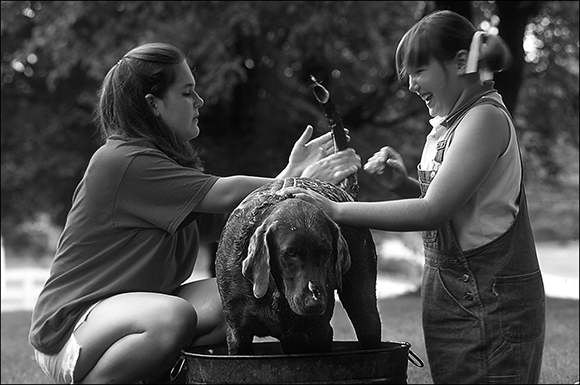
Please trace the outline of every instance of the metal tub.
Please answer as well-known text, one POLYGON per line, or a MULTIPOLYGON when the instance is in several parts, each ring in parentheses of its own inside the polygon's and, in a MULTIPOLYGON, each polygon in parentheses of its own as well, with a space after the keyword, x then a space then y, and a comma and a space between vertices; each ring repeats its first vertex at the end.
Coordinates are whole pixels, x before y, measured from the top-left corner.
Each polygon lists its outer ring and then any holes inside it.
POLYGON ((410 343, 393 341, 381 342, 381 348, 372 350, 361 350, 357 341, 333 341, 333 351, 328 353, 308 354, 283 354, 279 342, 254 342, 255 355, 228 355, 226 345, 205 347, 183 353, 184 370, 186 370, 186 384, 258 384, 262 383, 273 384, 311 384, 322 383, 345 384, 367 383, 406 384, 408 360, 417 366, 422 367, 424 362, 410 349, 410 343))

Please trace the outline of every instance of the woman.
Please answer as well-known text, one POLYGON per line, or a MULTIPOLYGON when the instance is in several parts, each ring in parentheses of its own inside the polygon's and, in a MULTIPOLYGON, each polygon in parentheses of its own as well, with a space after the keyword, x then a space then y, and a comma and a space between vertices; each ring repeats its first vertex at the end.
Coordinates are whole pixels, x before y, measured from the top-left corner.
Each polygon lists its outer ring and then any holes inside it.
POLYGON ((510 64, 511 56, 500 37, 479 32, 467 19, 451 11, 438 11, 426 16, 405 33, 396 50, 396 66, 401 79, 408 77, 410 90, 423 99, 432 117, 433 130, 427 137, 418 169, 418 181, 409 177, 400 155, 390 147, 384 147, 363 166, 367 172, 384 176, 403 199, 379 202, 332 202, 312 192, 293 190, 297 197, 320 205, 331 218, 340 223, 391 231, 422 231, 425 254, 425 263, 422 286, 422 310, 424 337, 433 380, 437 383, 537 383, 539 379, 545 331, 545 294, 527 209, 522 166, 513 120, 490 79, 492 73, 503 70, 510 64))
MULTIPOLYGON (((198 117, 203 101, 195 90, 196 82, 182 52, 169 44, 152 43, 140 46, 128 52, 107 74, 102 85, 97 113, 102 134, 107 141, 92 157, 84 176, 74 194, 73 203, 51 267, 51 272, 34 308, 29 340, 35 351, 37 360, 47 375, 57 382, 104 383, 132 383, 156 374, 171 367, 179 357, 181 350, 190 346, 225 342, 225 324, 215 278, 183 284, 191 275, 201 242, 217 241, 229 212, 249 193, 273 179, 247 176, 218 177, 204 173, 198 155, 190 141, 199 135, 198 117)), ((294 146, 287 166, 278 177, 303 175, 336 183, 360 168, 360 159, 351 149, 323 158, 333 148, 330 133, 308 143, 313 131, 310 125, 294 146)))

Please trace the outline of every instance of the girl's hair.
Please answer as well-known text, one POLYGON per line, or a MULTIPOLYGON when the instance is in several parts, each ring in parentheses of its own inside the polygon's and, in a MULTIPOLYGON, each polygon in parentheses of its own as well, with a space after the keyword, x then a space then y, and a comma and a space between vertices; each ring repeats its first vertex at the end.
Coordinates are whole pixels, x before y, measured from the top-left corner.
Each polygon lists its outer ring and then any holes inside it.
POLYGON ((124 55, 109 71, 106 75, 99 91, 99 101, 96 113, 101 135, 103 140, 114 134, 127 138, 143 138, 149 140, 167 155, 181 165, 203 170, 202 163, 198 152, 190 142, 183 143, 178 140, 173 130, 154 115, 145 98, 148 93, 161 98, 176 79, 179 66, 186 58, 182 51, 169 44, 161 43, 150 43, 136 47, 124 55))
MULTIPOLYGON (((399 80, 403 79, 413 70, 429 64, 430 60, 434 59, 441 63, 451 60, 460 50, 469 50, 473 36, 477 29, 468 19, 454 12, 447 10, 434 12, 424 17, 405 33, 398 44, 395 55, 395 62, 399 80)), ((508 47, 499 36, 485 34, 482 38, 483 43, 479 58, 478 68, 492 72, 499 72, 508 68, 511 64, 512 57, 508 47)))

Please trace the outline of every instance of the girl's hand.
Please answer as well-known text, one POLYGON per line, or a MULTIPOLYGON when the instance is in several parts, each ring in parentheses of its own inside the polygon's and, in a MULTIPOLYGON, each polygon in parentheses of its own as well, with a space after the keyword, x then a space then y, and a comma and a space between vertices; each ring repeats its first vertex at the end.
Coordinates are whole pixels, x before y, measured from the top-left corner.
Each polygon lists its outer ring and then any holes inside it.
POLYGON ((302 188, 296 187, 286 187, 276 192, 276 194, 284 195, 289 194, 294 196, 294 198, 300 199, 315 205, 319 206, 332 220, 335 206, 337 203, 314 191, 302 188))
POLYGON ((408 180, 409 176, 403 160, 400 154, 391 147, 387 146, 382 148, 371 157, 364 166, 364 170, 370 174, 381 175, 386 179, 387 184, 392 186, 392 189, 396 189, 404 185, 404 183, 408 180))

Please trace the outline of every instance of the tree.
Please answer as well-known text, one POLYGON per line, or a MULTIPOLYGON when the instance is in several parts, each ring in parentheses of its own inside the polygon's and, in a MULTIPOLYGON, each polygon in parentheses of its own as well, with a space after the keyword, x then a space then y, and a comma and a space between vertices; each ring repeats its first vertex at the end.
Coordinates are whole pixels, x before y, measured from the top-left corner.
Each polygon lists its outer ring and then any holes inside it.
MULTIPOLYGON (((97 89, 107 70, 130 48, 148 41, 168 41, 185 50, 195 67, 199 93, 205 101, 200 120, 202 133, 197 143, 204 151, 207 171, 221 176, 236 173, 275 175, 284 165, 291 146, 307 124, 315 124, 318 134, 326 129, 322 112, 309 88, 311 75, 324 82, 351 133, 351 143, 365 160, 382 144, 392 144, 403 154, 408 165, 417 164, 429 117, 423 103, 397 81, 393 63, 394 47, 406 29, 441 2, 383 2, 317 1, 313 2, 189 1, 144 2, 126 1, 4 1, 2 7, 1 81, 2 113, 2 227, 7 245, 13 244, 20 225, 45 212, 57 225, 62 226, 75 188, 93 152, 100 144, 92 116, 97 89)), ((494 24, 500 14, 500 35, 517 20, 512 44, 520 43, 532 24, 537 27, 533 35, 544 44, 538 63, 523 61, 522 84, 515 112, 528 154, 549 176, 559 171, 553 148, 537 146, 537 138, 548 138, 556 144, 565 135, 578 139, 578 2, 452 2, 458 11, 472 10, 472 20, 494 24), (534 18, 531 10, 525 19, 517 7, 504 7, 504 3, 542 4, 534 18), (544 114, 539 107, 548 95, 554 114, 544 114)), ((373 200, 381 185, 361 172, 361 199, 373 200)), ((516 91, 518 83, 501 92, 516 91)))

